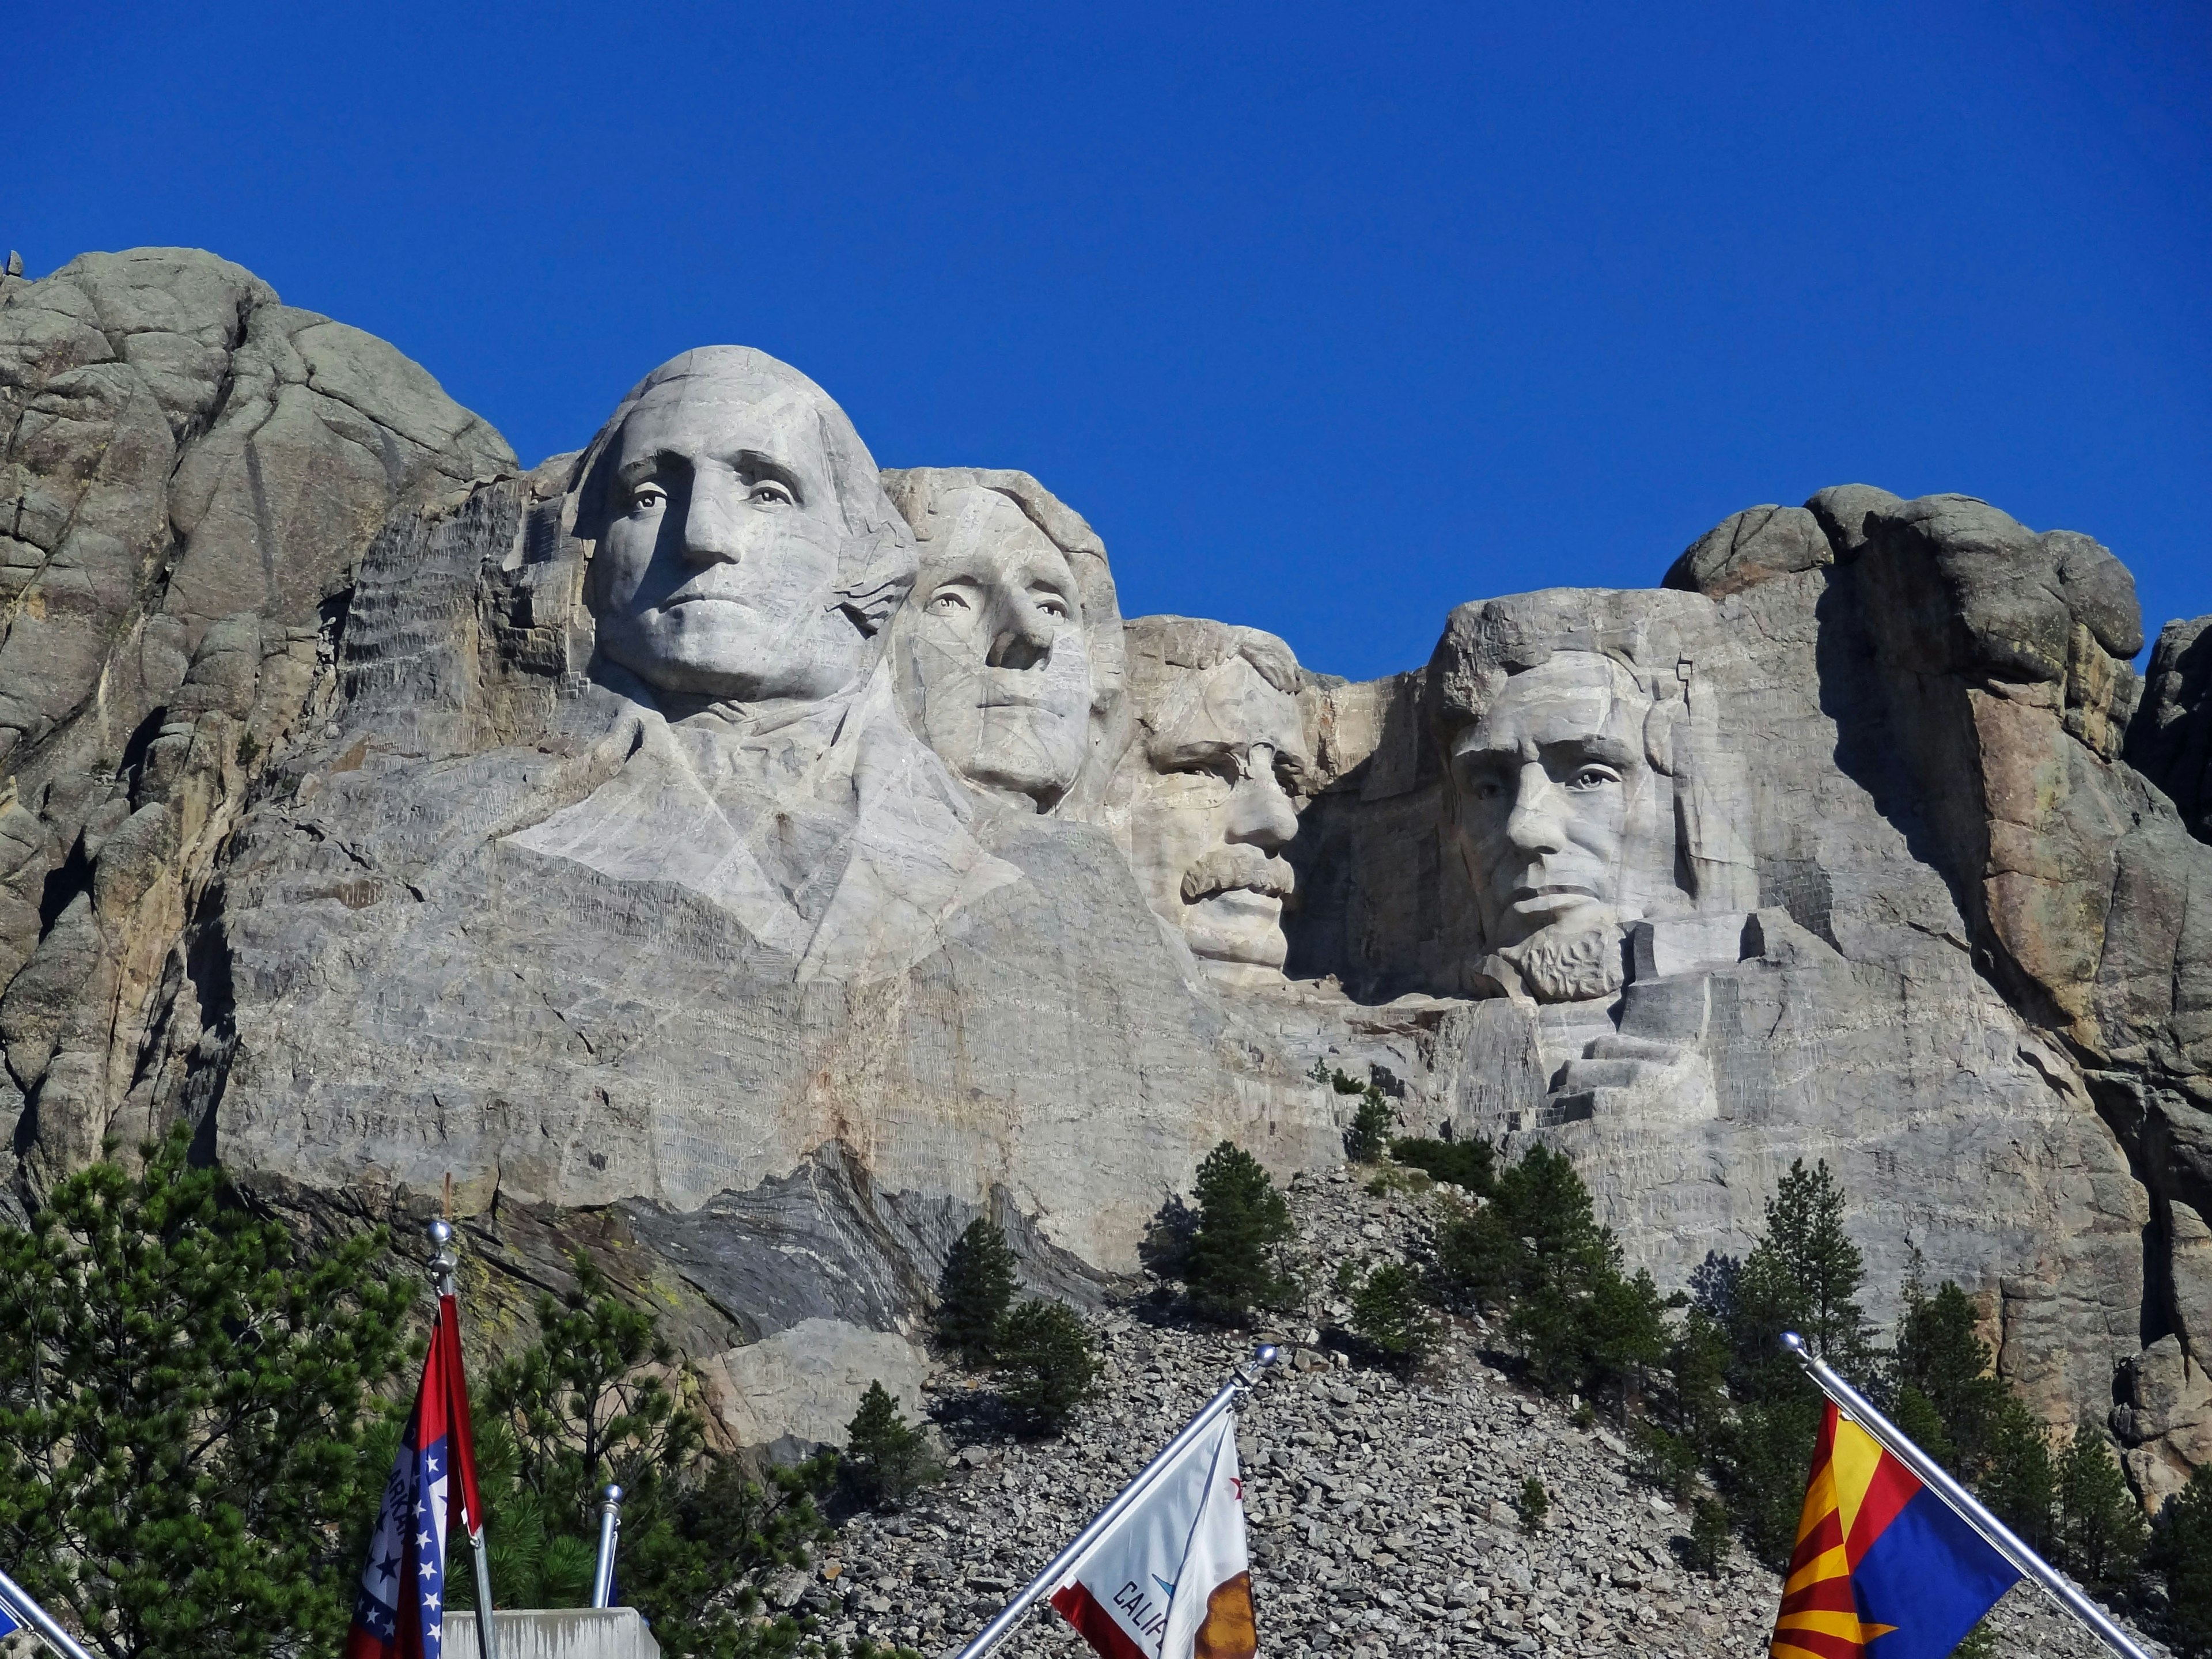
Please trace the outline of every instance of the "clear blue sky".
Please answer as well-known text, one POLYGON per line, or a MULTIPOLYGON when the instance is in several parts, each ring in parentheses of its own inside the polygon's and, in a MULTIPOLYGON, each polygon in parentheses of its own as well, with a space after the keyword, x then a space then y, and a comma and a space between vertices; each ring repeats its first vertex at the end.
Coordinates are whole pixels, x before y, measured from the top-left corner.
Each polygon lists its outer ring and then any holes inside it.
POLYGON ((799 365, 846 404, 880 462, 1026 467, 1095 522, 1112 550, 1127 612, 1178 610, 1271 628, 1314 667, 1363 677, 1422 662, 1454 602, 1553 584, 1647 585, 1693 537, 1735 509, 1847 481, 1984 495, 2033 525, 2093 532, 2136 570, 2150 623, 2212 608, 2212 4, 2014 3, 1054 6, 78 3, 15 0, 0 235, 40 275, 86 248, 194 244, 247 264, 287 298, 391 338, 506 433, 526 462, 580 444, 632 380, 683 347, 744 342, 799 365))

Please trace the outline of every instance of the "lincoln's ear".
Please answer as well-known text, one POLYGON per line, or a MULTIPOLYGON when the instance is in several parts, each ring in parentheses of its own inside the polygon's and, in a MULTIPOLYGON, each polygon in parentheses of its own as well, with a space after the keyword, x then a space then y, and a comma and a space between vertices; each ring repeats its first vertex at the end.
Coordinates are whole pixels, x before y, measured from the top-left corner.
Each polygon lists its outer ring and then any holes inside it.
POLYGON ((1643 733, 1646 760, 1654 770, 1669 777, 1676 775, 1677 729, 1686 716, 1686 708, 1679 699, 1655 703, 1647 716, 1643 733))

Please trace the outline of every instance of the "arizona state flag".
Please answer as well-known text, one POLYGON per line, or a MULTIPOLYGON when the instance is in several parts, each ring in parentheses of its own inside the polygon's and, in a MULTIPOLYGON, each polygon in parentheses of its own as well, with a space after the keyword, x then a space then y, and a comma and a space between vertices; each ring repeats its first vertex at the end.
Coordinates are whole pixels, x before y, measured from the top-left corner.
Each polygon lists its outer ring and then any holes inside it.
POLYGON ((2020 1577, 2016 1570, 1919 1479, 1831 1403, 1827 1404, 1770 1651, 1774 1659, 1944 1659, 2020 1577))

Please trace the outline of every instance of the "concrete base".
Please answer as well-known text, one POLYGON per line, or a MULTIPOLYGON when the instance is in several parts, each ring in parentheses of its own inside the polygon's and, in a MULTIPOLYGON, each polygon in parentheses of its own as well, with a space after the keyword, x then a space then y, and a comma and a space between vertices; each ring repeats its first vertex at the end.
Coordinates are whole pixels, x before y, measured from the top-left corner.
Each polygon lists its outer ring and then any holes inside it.
MULTIPOLYGON (((632 1607, 501 1611, 495 1613, 497 1659, 659 1659, 660 1650, 639 1613, 632 1607)), ((476 1614, 464 1611, 449 1613, 443 1626, 442 1659, 481 1659, 476 1614)))

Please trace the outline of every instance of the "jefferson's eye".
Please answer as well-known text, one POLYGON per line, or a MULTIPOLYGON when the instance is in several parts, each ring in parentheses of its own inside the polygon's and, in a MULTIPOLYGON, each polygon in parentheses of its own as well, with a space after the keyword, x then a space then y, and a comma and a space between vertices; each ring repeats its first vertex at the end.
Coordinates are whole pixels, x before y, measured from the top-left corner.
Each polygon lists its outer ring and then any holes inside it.
POLYGON ((932 597, 928 603, 928 610, 933 614, 951 615, 969 611, 971 607, 966 597, 957 590, 948 589, 940 592, 932 597))
POLYGON ((784 485, 772 480, 762 480, 755 484, 750 493, 750 500, 757 503, 770 503, 787 506, 794 504, 794 497, 784 485))
POLYGON ((635 486, 631 493, 631 508, 632 512, 645 513, 657 511, 665 506, 668 499, 666 492, 658 485, 649 482, 635 486))
POLYGON ((1577 769, 1566 781, 1566 786, 1570 790, 1584 791, 1594 790, 1620 781, 1619 775, 1611 769, 1601 765, 1592 764, 1577 769))

